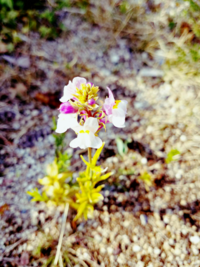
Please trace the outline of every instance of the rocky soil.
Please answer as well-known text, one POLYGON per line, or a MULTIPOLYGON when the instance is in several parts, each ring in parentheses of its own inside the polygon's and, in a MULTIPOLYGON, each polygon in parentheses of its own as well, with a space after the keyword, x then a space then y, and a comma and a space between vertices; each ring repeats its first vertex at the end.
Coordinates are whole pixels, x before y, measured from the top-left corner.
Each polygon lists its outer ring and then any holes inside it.
MULTIPOLYGON (((55 256, 62 220, 63 208, 46 207, 45 203, 32 203, 26 192, 39 185, 37 180, 44 176, 46 165, 54 160, 54 139, 52 135, 52 117, 58 115, 59 98, 62 93, 63 87, 69 80, 76 76, 84 77, 100 87, 100 95, 102 99, 107 95, 106 85, 110 87, 117 99, 126 99, 128 103, 128 111, 125 129, 118 129, 108 125, 107 132, 101 132, 101 137, 106 143, 101 164, 114 174, 107 182, 103 191, 104 200, 96 206, 93 220, 79 222, 76 229, 72 228, 73 211, 69 211, 62 248, 63 266, 117 266, 149 267, 166 266, 199 266, 200 235, 199 231, 200 223, 200 181, 199 174, 200 152, 199 85, 183 81, 175 77, 166 83, 160 60, 151 57, 145 52, 134 52, 130 47, 129 39, 110 37, 105 29, 82 20, 76 13, 64 12, 64 22, 70 30, 70 35, 60 37, 53 41, 41 40, 36 33, 31 33, 20 48, 11 56, 1 57, 0 104, 0 169, 1 173, 0 182, 1 186, 0 195, 0 266, 51 266, 55 256), (124 142, 128 140, 128 152, 120 157, 116 145, 116 137, 120 137, 124 142), (176 149, 181 153, 172 162, 166 163, 165 159, 172 149, 176 149), (152 181, 150 186, 139 178, 146 172, 150 174, 152 181), (16 57, 21 58, 20 65, 9 60, 16 57)), ((76 172, 82 167, 78 150, 74 151, 67 146, 75 133, 68 131, 66 135, 66 149, 73 155, 71 169, 76 172)))

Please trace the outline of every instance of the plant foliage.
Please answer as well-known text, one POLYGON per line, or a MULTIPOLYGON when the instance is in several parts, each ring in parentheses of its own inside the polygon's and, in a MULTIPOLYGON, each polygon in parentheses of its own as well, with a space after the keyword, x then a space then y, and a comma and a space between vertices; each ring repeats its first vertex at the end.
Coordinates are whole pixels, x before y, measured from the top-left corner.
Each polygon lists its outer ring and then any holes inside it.
POLYGON ((180 151, 176 149, 174 149, 170 150, 170 151, 167 155, 166 159, 165 160, 165 161, 168 165, 169 163, 176 160, 178 155, 180 155, 180 151))
MULTIPOLYGON (((47 202, 48 205, 61 205, 67 203, 73 208, 77 210, 77 214, 73 221, 75 221, 84 216, 85 219, 91 218, 94 209, 94 205, 104 198, 100 192, 104 185, 97 185, 102 181, 108 178, 112 173, 106 173, 101 167, 96 165, 100 154, 104 146, 104 142, 103 145, 97 150, 92 159, 91 162, 87 162, 81 155, 81 157, 86 166, 86 170, 84 172, 80 172, 79 176, 74 182, 72 178, 72 173, 63 164, 61 159, 65 159, 66 155, 61 153, 60 154, 60 160, 55 159, 54 162, 48 165, 46 171, 46 176, 37 181, 42 185, 42 193, 39 192, 38 187, 26 193, 33 197, 32 201, 42 201, 47 202), (65 172, 63 171, 65 168, 65 172)), ((67 155, 67 156, 69 160, 69 156, 67 155)))

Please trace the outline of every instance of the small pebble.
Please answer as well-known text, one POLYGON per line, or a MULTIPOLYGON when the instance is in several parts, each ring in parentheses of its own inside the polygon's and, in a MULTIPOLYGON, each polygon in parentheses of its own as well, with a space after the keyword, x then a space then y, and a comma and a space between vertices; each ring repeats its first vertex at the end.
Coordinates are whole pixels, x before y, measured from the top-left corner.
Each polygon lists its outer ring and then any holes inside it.
POLYGON ((194 255, 198 255, 199 253, 199 249, 197 248, 195 247, 197 246, 192 246, 191 248, 194 255))
POLYGON ((135 252, 139 252, 141 249, 141 247, 137 245, 134 245, 132 249, 134 253, 135 252))
POLYGON ((140 218, 141 223, 143 226, 147 224, 148 220, 147 216, 143 214, 142 215, 141 213, 140 218))
POLYGON ((155 255, 159 255, 161 252, 161 250, 160 249, 156 247, 155 249, 154 247, 154 253, 155 255))
POLYGON ((137 265, 135 266, 138 267, 144 267, 144 265, 145 263, 141 261, 138 261, 137 265))
POLYGON ((141 161, 141 162, 143 165, 147 164, 147 159, 146 158, 142 158, 141 161))
POLYGON ((191 243, 196 244, 198 244, 200 241, 200 237, 196 235, 197 236, 192 236, 189 238, 191 243))
POLYGON ((112 247, 108 247, 107 250, 108 254, 112 254, 113 252, 113 248, 112 247))
POLYGON ((184 142, 188 139, 187 138, 185 135, 181 135, 180 138, 181 141, 184 142))

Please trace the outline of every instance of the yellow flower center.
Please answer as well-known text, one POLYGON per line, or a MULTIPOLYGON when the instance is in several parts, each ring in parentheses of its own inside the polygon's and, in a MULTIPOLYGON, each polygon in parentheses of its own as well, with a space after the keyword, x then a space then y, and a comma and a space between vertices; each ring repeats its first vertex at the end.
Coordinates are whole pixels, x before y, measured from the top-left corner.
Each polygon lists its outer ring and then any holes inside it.
POLYGON ((80 89, 76 88, 76 94, 74 95, 73 96, 77 99, 79 103, 83 104, 87 104, 88 101, 92 99, 96 100, 95 101, 99 98, 98 97, 97 93, 99 89, 93 85, 92 85, 89 83, 85 84, 81 84, 81 88, 80 89))
POLYGON ((113 109, 117 109, 119 104, 121 101, 122 100, 116 100, 115 102, 115 106, 114 104, 113 109))
POLYGON ((89 134, 89 130, 82 130, 78 133, 85 133, 89 134))

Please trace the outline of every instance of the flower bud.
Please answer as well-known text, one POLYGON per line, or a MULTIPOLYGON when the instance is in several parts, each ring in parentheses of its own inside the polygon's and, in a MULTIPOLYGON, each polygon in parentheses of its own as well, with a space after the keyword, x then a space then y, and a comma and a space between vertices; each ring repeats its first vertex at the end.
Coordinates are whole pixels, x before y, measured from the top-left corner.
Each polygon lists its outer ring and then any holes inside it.
POLYGON ((69 102, 66 102, 62 104, 61 105, 59 109, 62 114, 76 113, 77 111, 78 110, 74 108, 69 102))
POLYGON ((93 99, 89 99, 91 100, 88 100, 88 104, 91 105, 95 104, 97 102, 93 99))

